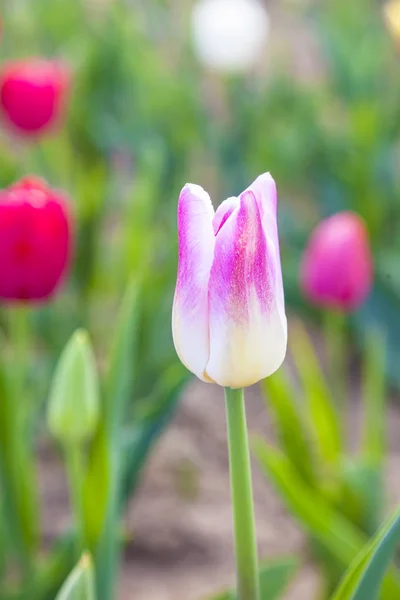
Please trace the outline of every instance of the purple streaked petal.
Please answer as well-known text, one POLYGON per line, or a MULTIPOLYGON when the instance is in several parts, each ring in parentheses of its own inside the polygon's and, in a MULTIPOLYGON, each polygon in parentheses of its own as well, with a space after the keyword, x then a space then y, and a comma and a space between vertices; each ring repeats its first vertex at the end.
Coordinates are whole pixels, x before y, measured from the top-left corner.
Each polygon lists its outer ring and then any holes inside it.
POLYGON ((215 238, 212 224, 214 212, 209 195, 199 185, 187 184, 183 189, 180 196, 178 206, 178 274, 173 309, 172 324, 174 343, 179 357, 185 366, 203 380, 208 380, 204 372, 209 355, 208 283, 214 254, 215 238))
POLYGON ((275 270, 281 266, 276 262, 275 251, 270 255, 270 242, 265 234, 260 207, 253 189, 249 190, 240 195, 240 205, 235 208, 216 237, 215 250, 209 285, 210 355, 206 370, 207 375, 220 385, 232 387, 248 386, 273 372, 280 366, 286 351, 286 319, 282 319, 277 309, 276 288, 275 284, 277 277, 275 270))
POLYGON ((240 202, 239 198, 235 197, 230 197, 222 203, 217 209, 213 220, 214 234, 217 235, 220 230, 226 222, 236 208, 239 206, 240 202))
POLYGON ((277 307, 282 319, 286 321, 285 313, 284 296, 280 255, 277 216, 277 211, 278 201, 276 184, 270 173, 263 173, 245 190, 244 194, 249 191, 253 192, 260 210, 264 232, 266 236, 269 256, 272 261, 276 264, 275 273, 275 291, 277 303, 277 307))

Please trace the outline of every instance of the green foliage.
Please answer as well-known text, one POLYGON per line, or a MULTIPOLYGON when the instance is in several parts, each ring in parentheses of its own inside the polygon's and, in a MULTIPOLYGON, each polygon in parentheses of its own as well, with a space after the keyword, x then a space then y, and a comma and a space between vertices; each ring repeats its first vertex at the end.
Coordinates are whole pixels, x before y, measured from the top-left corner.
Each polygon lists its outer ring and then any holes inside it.
MULTIPOLYGON (((260 588, 261 598, 271 600, 279 600, 287 588, 298 567, 297 560, 293 557, 286 557, 281 559, 277 559, 268 562, 264 562, 261 566, 259 575, 260 577, 260 588)), ((214 597, 209 600, 237 600, 236 593, 227 591, 214 597)))
POLYGON ((92 562, 89 555, 84 555, 75 569, 71 573, 67 579, 59 593, 57 595, 55 600, 95 600, 95 596, 93 572, 92 562))
MULTIPOLYGON (((347 452, 342 432, 344 428, 341 423, 347 419, 347 405, 343 398, 335 402, 330 392, 335 386, 329 386, 306 330, 296 322, 291 327, 290 344, 301 389, 294 386, 287 370, 283 369, 262 383, 267 409, 272 411, 281 450, 276 449, 259 437, 254 440, 253 449, 262 469, 275 487, 289 510, 298 520, 308 533, 312 552, 327 580, 327 592, 332 591, 349 563, 354 560, 370 536, 375 534, 381 519, 384 503, 384 491, 382 477, 385 442, 384 420, 385 410, 385 342, 382 335, 375 331, 367 335, 363 373, 363 401, 364 433, 358 455, 354 457, 347 452)), ((336 348, 341 364, 335 364, 342 379, 340 388, 347 397, 346 378, 347 342, 345 337, 340 337, 340 347, 336 348)), ((394 577, 388 573, 385 598, 396 597, 400 589, 394 577)))
POLYGON ((367 598, 370 600, 377 600, 380 596, 380 589, 382 597, 390 597, 394 599, 400 597, 400 593, 388 588, 388 578, 384 579, 384 575, 393 559, 397 547, 400 541, 400 520, 399 511, 396 511, 395 515, 380 529, 370 543, 365 546, 356 558, 345 575, 337 591, 331 600, 363 600, 367 598))

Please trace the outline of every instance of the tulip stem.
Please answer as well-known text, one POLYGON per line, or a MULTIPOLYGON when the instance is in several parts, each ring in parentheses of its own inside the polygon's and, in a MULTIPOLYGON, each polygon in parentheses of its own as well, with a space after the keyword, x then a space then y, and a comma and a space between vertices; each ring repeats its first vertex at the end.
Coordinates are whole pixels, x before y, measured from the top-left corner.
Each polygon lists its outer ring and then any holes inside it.
POLYGON ((65 456, 69 482, 71 508, 73 512, 76 525, 76 557, 79 558, 84 550, 86 550, 85 543, 85 525, 82 501, 82 491, 84 475, 83 473, 82 452, 82 448, 80 443, 70 443, 65 449, 65 456))
POLYGON ((225 392, 230 472, 234 527, 236 563, 237 569, 237 600, 260 600, 257 549, 250 458, 246 418, 244 394, 243 389, 235 389, 225 388, 225 392))
POLYGON ((32 558, 38 543, 38 503, 35 455, 32 451, 33 437, 30 417, 29 388, 28 384, 30 337, 29 310, 25 305, 9 308, 9 334, 12 347, 12 364, 8 366, 11 372, 9 394, 2 402, 9 405, 4 409, 8 411, 7 436, 4 442, 3 454, 9 489, 7 492, 10 496, 19 530, 19 550, 25 571, 29 575, 32 569, 32 558))
POLYGON ((348 350, 346 340, 346 319, 343 313, 336 311, 330 311, 325 314, 324 329, 328 363, 328 371, 329 381, 334 393, 337 408, 339 411, 346 410, 347 406, 347 380, 348 374, 346 368, 346 362, 348 358, 348 350))

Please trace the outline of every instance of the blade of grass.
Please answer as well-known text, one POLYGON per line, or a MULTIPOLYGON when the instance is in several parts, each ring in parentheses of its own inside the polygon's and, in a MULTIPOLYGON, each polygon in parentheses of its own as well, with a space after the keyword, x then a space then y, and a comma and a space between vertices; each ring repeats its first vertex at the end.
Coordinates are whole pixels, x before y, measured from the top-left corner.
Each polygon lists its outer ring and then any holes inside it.
MULTIPOLYGON (((334 559, 345 568, 352 562, 367 542, 366 537, 350 522, 332 507, 319 493, 313 490, 302 481, 286 457, 267 444, 263 439, 256 437, 252 445, 253 451, 263 471, 272 482, 283 500, 291 512, 311 535, 326 548, 334 559)), ((400 588, 396 572, 392 571, 386 574, 384 592, 381 600, 391 600, 400 597, 400 588)))
MULTIPOLYGON (((133 281, 128 287, 122 303, 109 365, 105 388, 104 413, 99 433, 97 450, 99 454, 96 458, 100 464, 92 472, 99 476, 103 491, 107 493, 106 504, 99 513, 101 520, 98 524, 101 533, 96 549, 96 563, 97 593, 100 599, 109 600, 113 597, 120 547, 118 528, 121 487, 121 428, 128 402, 133 398, 135 374, 139 313, 138 290, 137 282, 133 281)), ((99 502, 95 478, 88 492, 90 500, 89 507, 99 502)))
MULTIPOLYGON (((394 592, 389 586, 387 578, 384 579, 385 572, 389 567, 394 555, 396 548, 400 541, 400 509, 398 509, 394 515, 381 528, 371 542, 364 547, 356 558, 344 577, 337 591, 331 600, 366 600, 377 600, 380 588, 382 584, 382 596, 388 597, 394 592)), ((392 599, 400 598, 400 591, 392 599)))
POLYGON ((273 375, 265 379, 261 383, 261 387, 267 409, 273 412, 274 418, 274 423, 277 430, 280 442, 286 454, 299 473, 305 481, 311 484, 315 482, 316 478, 316 474, 314 468, 314 457, 310 445, 310 434, 306 429, 306 425, 300 413, 299 406, 296 405, 295 394, 290 384, 288 375, 283 367, 273 375))
MULTIPOLYGON (((296 557, 290 556, 263 562, 259 572, 260 582, 261 598, 271 600, 279 600, 297 571, 299 565, 296 557)), ((208 600, 237 600, 236 592, 230 591, 226 591, 208 600)))
POLYGON ((84 554, 77 566, 71 573, 57 595, 55 600, 95 600, 95 593, 93 572, 92 561, 90 555, 84 554))
POLYGON ((363 453, 369 463, 376 465, 381 465, 385 455, 386 444, 385 427, 386 409, 385 411, 386 381, 385 373, 386 357, 386 337, 380 332, 372 329, 366 332, 364 359, 363 380, 364 424, 363 447, 363 453))
POLYGON ((315 438, 316 448, 325 468, 328 472, 336 469, 342 449, 341 428, 337 412, 310 339, 305 329, 299 321, 292 325, 291 338, 291 345, 294 359, 308 408, 311 421, 313 434, 315 438))

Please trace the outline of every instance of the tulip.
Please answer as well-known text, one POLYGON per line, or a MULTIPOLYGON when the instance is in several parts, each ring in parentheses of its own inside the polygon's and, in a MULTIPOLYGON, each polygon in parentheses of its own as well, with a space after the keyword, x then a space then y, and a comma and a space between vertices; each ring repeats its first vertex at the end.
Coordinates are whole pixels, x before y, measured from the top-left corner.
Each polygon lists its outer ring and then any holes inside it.
POLYGON ((301 271, 301 286, 306 297, 312 302, 319 306, 343 312, 349 312, 355 310, 364 302, 370 291, 373 280, 373 264, 367 231, 364 222, 360 216, 350 212, 341 212, 322 221, 315 229, 312 234, 302 260, 301 271))
POLYGON ((194 7, 192 15, 192 31, 194 47, 199 60, 208 67, 225 72, 238 73, 246 72, 255 65, 260 56, 268 35, 269 25, 269 19, 268 14, 262 4, 257 0, 198 0, 194 7))
POLYGON ((68 84, 69 75, 67 69, 58 62, 36 58, 6 63, 2 70, 0 78, 0 98, 3 114, 8 122, 21 133, 28 135, 43 133, 51 127, 60 117, 62 113, 68 84))
POLYGON ((47 186, 45 182, 35 178, 26 178, 11 187, 0 192, 0 299, 11 301, 38 301, 47 299, 52 295, 64 276, 68 265, 71 252, 71 219, 67 201, 62 193, 47 186))
POLYGON ((183 364, 202 380, 233 388, 248 386, 273 373, 281 365, 286 352, 287 332, 276 216, 277 202, 276 186, 270 174, 263 174, 239 197, 228 198, 215 213, 209 196, 200 186, 188 184, 184 187, 179 198, 178 211, 179 263, 173 311, 173 334, 176 350, 183 364))
POLYGON ((237 575, 237 597, 249 600, 260 600, 259 576, 250 461, 243 388, 269 375, 279 368, 286 354, 287 332, 276 214, 277 208, 277 195, 275 183, 270 174, 263 174, 238 197, 231 197, 224 201, 215 213, 209 195, 199 185, 187 184, 181 192, 178 205, 178 239, 179 253, 177 282, 174 301, 172 323, 175 347, 182 362, 203 381, 216 383, 225 387, 227 427, 237 575))

